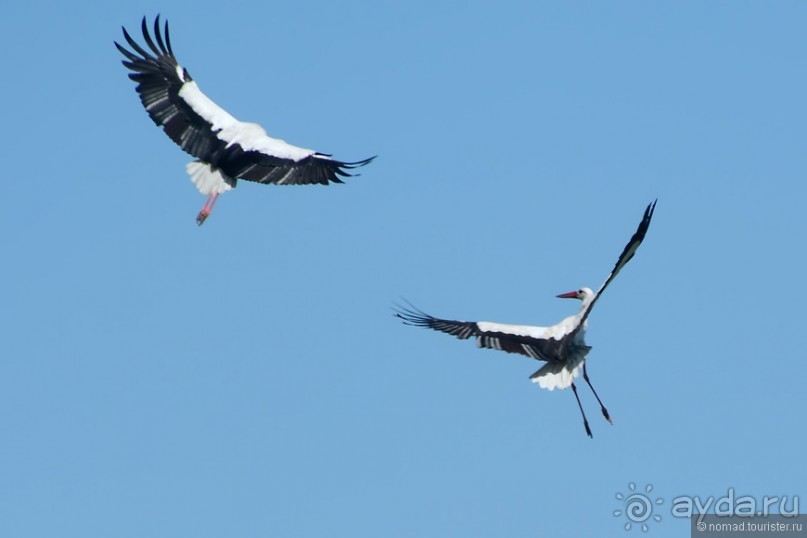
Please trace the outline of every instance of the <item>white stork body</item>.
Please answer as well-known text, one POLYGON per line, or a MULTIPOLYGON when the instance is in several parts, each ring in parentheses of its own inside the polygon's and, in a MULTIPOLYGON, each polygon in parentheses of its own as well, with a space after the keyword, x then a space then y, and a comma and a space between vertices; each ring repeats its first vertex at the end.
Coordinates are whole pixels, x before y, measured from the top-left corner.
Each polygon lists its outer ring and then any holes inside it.
POLYGON ((624 249, 612 271, 596 293, 586 288, 558 295, 559 298, 574 298, 582 301, 578 314, 566 318, 558 324, 548 327, 504 324, 484 321, 476 322, 456 321, 437 318, 427 314, 414 307, 398 307, 396 315, 408 324, 433 329, 464 339, 475 337, 479 347, 521 354, 547 363, 529 378, 541 387, 550 390, 572 387, 582 414, 587 434, 591 437, 591 431, 577 393, 574 381, 581 373, 600 404, 603 415, 611 423, 610 416, 591 385, 585 367, 585 361, 591 349, 585 342, 587 319, 595 303, 607 286, 632 257, 646 235, 654 210, 656 201, 647 206, 643 218, 636 231, 624 249))
POLYGON ((208 196, 208 200, 196 220, 201 225, 209 214, 219 194, 235 187, 238 179, 283 185, 343 183, 340 177, 350 177, 348 170, 368 164, 373 158, 355 162, 342 162, 316 151, 291 145, 282 140, 270 137, 260 125, 239 121, 206 96, 184 68, 179 65, 172 51, 167 21, 161 33, 158 16, 154 23, 154 40, 149 32, 144 17, 141 26, 143 36, 149 50, 137 44, 124 28, 122 33, 133 52, 116 43, 116 47, 128 59, 121 63, 133 72, 128 77, 139 84, 136 88, 142 103, 152 120, 165 131, 167 135, 185 151, 197 159, 186 167, 191 180, 201 193, 208 196))
MULTIPOLYGON (((498 337, 484 336, 498 334, 519 337, 525 340, 554 340, 559 341, 574 330, 579 322, 579 318, 583 311, 581 307, 581 314, 567 317, 558 324, 548 327, 504 324, 491 322, 477 322, 478 329, 483 334, 478 338, 486 338, 487 342, 480 342, 479 347, 488 347, 505 351, 502 347, 498 337)), ((580 360, 567 360, 559 364, 560 368, 554 368, 552 361, 533 374, 530 379, 542 388, 552 391, 556 388, 563 389, 568 388, 579 373, 582 362, 588 352, 589 347, 585 352, 577 355, 580 360)), ((586 321, 583 326, 574 336, 575 347, 585 346, 584 339, 586 321)), ((542 360, 541 355, 528 345, 522 344, 522 348, 533 358, 542 360)))

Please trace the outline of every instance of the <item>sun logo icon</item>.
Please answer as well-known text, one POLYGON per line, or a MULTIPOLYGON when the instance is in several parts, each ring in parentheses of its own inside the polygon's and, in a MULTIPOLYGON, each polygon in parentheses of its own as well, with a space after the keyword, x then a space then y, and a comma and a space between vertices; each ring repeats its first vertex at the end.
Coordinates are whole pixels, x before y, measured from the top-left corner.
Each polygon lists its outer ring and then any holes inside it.
POLYGON ((615 498, 622 503, 622 508, 614 511, 614 517, 619 517, 624 514, 628 521, 624 527, 626 531, 630 531, 634 523, 641 526, 643 533, 649 530, 648 522, 651 521, 661 522, 662 516, 658 514, 653 514, 654 505, 660 505, 664 502, 662 498, 656 498, 653 502, 649 496, 653 488, 650 484, 646 485, 644 492, 636 492, 636 484, 632 482, 628 484, 630 492, 625 494, 617 492, 615 498))

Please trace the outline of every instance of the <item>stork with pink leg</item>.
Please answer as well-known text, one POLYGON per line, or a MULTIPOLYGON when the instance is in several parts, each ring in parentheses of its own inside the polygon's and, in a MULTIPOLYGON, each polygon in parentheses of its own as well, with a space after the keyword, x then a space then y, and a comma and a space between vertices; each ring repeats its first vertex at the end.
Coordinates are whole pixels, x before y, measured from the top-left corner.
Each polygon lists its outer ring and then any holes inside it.
POLYGON ((153 23, 153 38, 143 17, 141 30, 146 46, 141 46, 123 28, 123 35, 131 50, 115 42, 116 46, 126 59, 121 63, 131 71, 128 77, 137 83, 136 90, 150 118, 182 149, 197 159, 185 166, 192 182, 208 199, 195 220, 200 226, 209 216, 220 194, 235 188, 238 178, 263 184, 292 185, 343 183, 342 178, 354 175, 347 171, 369 164, 375 157, 353 162, 345 162, 333 159, 330 155, 291 145, 282 140, 270 137, 260 125, 239 121, 205 95, 185 68, 179 64, 173 53, 167 21, 161 29, 158 15, 153 23))
POLYGON ((397 306, 395 315, 407 324, 431 329, 449 334, 461 339, 475 337, 478 346, 526 356, 547 363, 530 377, 533 382, 548 390, 572 388, 580 410, 587 435, 592 438, 591 430, 577 392, 574 381, 581 373, 601 407, 602 414, 609 423, 613 424, 610 415, 590 381, 585 362, 591 348, 584 342, 589 314, 602 293, 625 265, 631 260, 647 233, 656 205, 655 201, 647 206, 638 228, 623 250, 610 274, 596 292, 586 287, 558 295, 559 298, 579 299, 582 303, 577 314, 566 318, 556 325, 547 327, 505 324, 485 321, 475 322, 448 320, 434 317, 410 305, 406 307, 397 306))

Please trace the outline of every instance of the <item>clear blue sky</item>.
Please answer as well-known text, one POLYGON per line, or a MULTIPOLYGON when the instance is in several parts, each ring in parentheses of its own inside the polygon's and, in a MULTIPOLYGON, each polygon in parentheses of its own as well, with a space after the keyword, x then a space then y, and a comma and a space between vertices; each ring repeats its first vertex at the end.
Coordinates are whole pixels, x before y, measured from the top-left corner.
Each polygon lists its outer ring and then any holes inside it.
POLYGON ((650 484, 664 502, 648 536, 688 536, 688 521, 670 517, 669 500, 680 495, 806 495, 804 307, 807 147, 807 5, 800 2, 433 2, 120 2, 34 2, 15 2, 1 19, 4 175, 0 390, 0 537, 353 537, 626 536, 615 493, 650 484), (380 156, 345 186, 284 188, 243 183, 222 197, 209 221, 199 229, 193 220, 204 201, 184 174, 189 158, 147 119, 112 41, 158 12, 170 21, 174 51, 207 95, 240 119, 259 122, 274 136, 348 160, 380 156), (527 378, 540 364, 399 323, 389 308, 400 296, 443 318, 549 325, 576 311, 577 304, 553 298, 558 293, 602 283, 650 200, 660 199, 647 240, 589 317, 589 374, 616 422, 608 426, 586 386, 580 391, 595 437, 586 438, 571 391, 543 392, 527 378))

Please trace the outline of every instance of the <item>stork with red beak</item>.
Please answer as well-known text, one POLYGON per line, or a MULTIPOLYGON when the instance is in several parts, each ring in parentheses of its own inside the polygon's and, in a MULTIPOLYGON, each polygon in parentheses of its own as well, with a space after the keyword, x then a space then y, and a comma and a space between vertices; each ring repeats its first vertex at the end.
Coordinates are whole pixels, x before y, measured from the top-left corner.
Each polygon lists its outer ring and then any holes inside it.
POLYGON ((574 381, 582 371, 583 376, 601 407, 602 414, 609 423, 613 424, 609 414, 590 382, 586 369, 585 360, 591 349, 585 342, 587 319, 594 305, 605 289, 625 265, 631 260, 646 234, 655 209, 656 201, 647 206, 638 228, 624 249, 612 271, 596 293, 586 287, 558 295, 559 298, 579 299, 582 303, 579 312, 550 327, 502 324, 491 322, 471 322, 440 319, 427 314, 413 306, 397 308, 395 315, 410 325, 424 327, 450 334, 461 339, 476 338, 479 347, 501 350, 510 353, 518 353, 547 363, 530 377, 533 382, 548 390, 572 388, 582 416, 587 436, 592 437, 591 430, 577 392, 574 381))

